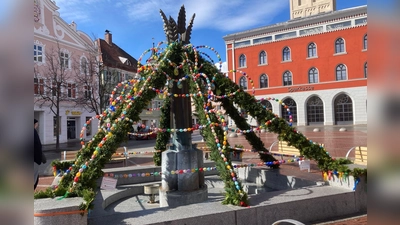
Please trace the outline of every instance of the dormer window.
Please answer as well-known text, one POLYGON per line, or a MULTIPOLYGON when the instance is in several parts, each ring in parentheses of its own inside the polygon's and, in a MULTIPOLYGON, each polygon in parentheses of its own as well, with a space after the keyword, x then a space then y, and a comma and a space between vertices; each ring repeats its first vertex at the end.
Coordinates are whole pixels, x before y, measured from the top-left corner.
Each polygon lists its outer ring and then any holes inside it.
POLYGON ((127 58, 119 56, 120 61, 124 64, 129 66, 133 65, 131 63, 127 58))

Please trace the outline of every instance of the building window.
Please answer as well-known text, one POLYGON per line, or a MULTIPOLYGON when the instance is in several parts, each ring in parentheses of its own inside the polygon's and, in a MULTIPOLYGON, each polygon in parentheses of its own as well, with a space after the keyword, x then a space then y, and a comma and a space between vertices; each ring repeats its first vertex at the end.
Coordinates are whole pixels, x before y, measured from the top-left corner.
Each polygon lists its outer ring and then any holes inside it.
POLYGON ((272 104, 267 100, 263 100, 260 102, 264 109, 265 108, 267 110, 272 110, 272 104))
POLYGON ((246 67, 246 56, 242 54, 241 56, 240 54, 239 61, 239 67, 246 67))
MULTIPOLYGON (((134 76, 127 73, 126 75, 125 73, 125 80, 129 80, 134 79, 134 76)), ((137 74, 137 76, 138 76, 138 75, 137 74)))
POLYGON ((61 134, 61 117, 57 117, 60 118, 58 120, 59 126, 58 135, 57 132, 57 118, 56 116, 53 116, 53 136, 56 136, 61 134))
POLYGON ((262 51, 259 55, 259 63, 260 65, 267 64, 267 56, 265 51, 262 51))
POLYGON ((76 85, 74 84, 68 83, 67 86, 67 97, 70 98, 76 98, 76 85))
POLYGON ((283 56, 282 60, 285 61, 290 61, 291 57, 291 55, 289 47, 285 47, 283 50, 283 55, 281 56, 283 56))
POLYGON ((348 95, 344 94, 340 94, 335 100, 334 106, 335 110, 335 121, 336 125, 341 124, 352 124, 353 120, 353 115, 352 102, 351 98, 348 95))
POLYGON ((266 74, 262 74, 260 77, 260 88, 267 88, 268 86, 268 78, 266 74))
POLYGON ((367 34, 365 34, 363 40, 363 49, 366 50, 368 46, 367 38, 367 34))
POLYGON ((91 123, 89 122, 91 118, 92 117, 86 117, 86 136, 90 136, 91 134, 91 123))
POLYGON ((82 57, 81 60, 81 71, 83 74, 88 75, 88 63, 86 58, 82 57))
POLYGON ((112 75, 111 71, 105 71, 106 76, 105 80, 106 82, 110 82, 112 78, 112 75))
POLYGON ((34 78, 34 94, 37 95, 43 95, 44 93, 44 79, 38 78, 34 78))
POLYGON ((89 86, 84 86, 84 98, 86 99, 90 99, 92 95, 92 91, 90 90, 93 89, 89 86))
POLYGON ((119 71, 115 71, 114 69, 112 76, 112 81, 113 85, 114 83, 118 83, 119 75, 119 71))
POLYGON ((43 62, 43 47, 39 45, 35 44, 34 45, 34 62, 43 62))
POLYGON ((56 82, 52 82, 51 85, 52 83, 51 92, 52 90, 52 95, 53 97, 57 96, 58 90, 56 82))
POLYGON ((247 78, 244 76, 241 77, 239 83, 240 81, 240 87, 244 89, 245 91, 247 88, 247 78))
POLYGON ((310 43, 308 46, 308 55, 309 59, 311 57, 315 57, 317 56, 316 45, 315 43, 310 43))
POLYGON ((318 71, 317 69, 313 67, 313 68, 310 69, 308 73, 309 81, 310 85, 312 83, 318 83, 318 71))
POLYGON ((298 0, 298 6, 301 6, 301 0, 298 0))
POLYGON ((283 86, 288 86, 292 85, 292 75, 290 71, 286 71, 283 75, 283 86))
POLYGON ((346 80, 347 78, 347 70, 345 65, 341 64, 336 67, 336 80, 338 81, 342 80, 346 80))
POLYGON ((60 64, 61 68, 68 69, 69 67, 69 54, 64 52, 60 52, 60 64))
POLYGON ((323 123, 324 121, 324 108, 322 100, 318 97, 316 96, 312 96, 307 102, 307 119, 308 125, 313 124, 319 123, 323 123))
POLYGON ((122 82, 123 80, 122 76, 123 78, 123 73, 119 71, 117 73, 117 78, 116 76, 117 82, 122 82))
POLYGON ((104 97, 104 105, 106 106, 110 106, 110 94, 105 94, 104 97))
POLYGON ((282 113, 282 119, 283 117, 286 121, 290 122, 291 119, 293 124, 297 122, 297 105, 295 101, 291 98, 287 98, 282 102, 286 105, 282 105, 281 107, 282 113), (289 110, 289 111, 287 110, 288 108, 289 110))
POLYGON ((345 52, 345 46, 344 39, 342 38, 338 38, 335 42, 335 53, 341 53, 345 52))
POLYGON ((119 73, 121 72, 117 71, 114 71, 112 78, 112 82, 115 83, 119 82, 119 73))
POLYGON ((158 107, 158 102, 160 101, 155 100, 153 102, 152 100, 152 104, 151 108, 154 109, 158 108, 157 105, 158 107))
POLYGON ((368 62, 365 62, 364 67, 364 76, 366 79, 368 75, 368 71, 367 68, 368 70, 367 63, 368 62))

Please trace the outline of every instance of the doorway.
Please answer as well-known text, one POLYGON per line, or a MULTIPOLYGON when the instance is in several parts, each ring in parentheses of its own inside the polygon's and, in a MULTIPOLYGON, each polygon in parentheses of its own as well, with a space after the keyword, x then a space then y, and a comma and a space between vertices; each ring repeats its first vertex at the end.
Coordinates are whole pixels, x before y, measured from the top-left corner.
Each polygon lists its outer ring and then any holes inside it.
POLYGON ((353 106, 351 98, 347 95, 346 94, 342 94, 337 97, 336 98, 334 103, 335 117, 335 123, 336 125, 353 124, 353 106))
POLYGON ((67 138, 68 140, 72 139, 76 139, 76 123, 75 119, 71 120, 70 118, 68 121, 67 119, 67 138))

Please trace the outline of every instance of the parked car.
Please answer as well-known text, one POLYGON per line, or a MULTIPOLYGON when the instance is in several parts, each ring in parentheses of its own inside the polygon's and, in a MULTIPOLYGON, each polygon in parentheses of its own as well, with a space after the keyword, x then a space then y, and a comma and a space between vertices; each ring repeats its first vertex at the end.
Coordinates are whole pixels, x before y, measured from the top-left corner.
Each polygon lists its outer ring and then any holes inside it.
POLYGON ((140 129, 137 133, 138 135, 135 136, 136 140, 144 140, 155 139, 157 137, 157 133, 153 132, 150 129, 146 128, 142 128, 144 129, 140 129))

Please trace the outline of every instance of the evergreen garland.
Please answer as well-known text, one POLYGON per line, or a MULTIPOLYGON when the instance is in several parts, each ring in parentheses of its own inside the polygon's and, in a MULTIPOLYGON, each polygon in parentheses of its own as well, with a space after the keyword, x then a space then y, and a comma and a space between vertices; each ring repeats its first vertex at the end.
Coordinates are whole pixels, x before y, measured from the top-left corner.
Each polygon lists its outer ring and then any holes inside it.
MULTIPOLYGON (((92 204, 97 188, 97 179, 103 176, 102 169, 106 163, 110 161, 111 157, 122 142, 126 141, 127 137, 127 132, 129 132, 133 123, 133 120, 137 121, 141 112, 156 95, 156 92, 144 87, 143 91, 137 91, 144 85, 144 81, 142 81, 129 91, 130 96, 141 96, 134 99, 134 104, 129 105, 127 101, 123 101, 122 99, 126 97, 126 93, 121 92, 120 97, 122 98, 119 105, 115 107, 114 111, 104 112, 103 115, 106 120, 102 121, 101 126, 107 122, 113 124, 107 133, 101 128, 98 132, 87 145, 78 152, 74 163, 63 176, 58 187, 53 191, 50 186, 46 191, 35 192, 34 198, 42 198, 47 197, 54 198, 55 196, 74 197, 83 197, 84 201, 80 208, 86 210, 92 208, 92 204), (84 172, 80 173, 79 181, 74 180, 79 170, 84 167, 84 172), (100 150, 96 157, 91 158, 95 150, 100 150), (119 118, 124 109, 125 114, 124 119, 119 118), (108 140, 102 144, 101 143, 104 139, 108 140), (76 182, 74 186, 71 183, 76 182)), ((166 84, 166 76, 162 73, 152 71, 142 74, 147 81, 149 86, 160 90, 166 84), (150 79, 150 73, 151 75, 153 79, 150 79)))
MULTIPOLYGON (((186 63, 182 68, 186 74, 192 74, 205 73, 213 83, 216 95, 223 95, 235 92, 240 88, 233 82, 224 76, 210 63, 197 56, 197 61, 192 48, 184 48, 181 43, 170 43, 162 59, 157 59, 159 67, 155 70, 145 67, 141 73, 144 79, 127 92, 123 91, 120 92, 121 101, 110 110, 103 113, 102 126, 107 123, 112 124, 108 131, 100 129, 90 142, 79 151, 73 164, 64 175, 57 189, 53 190, 49 189, 35 193, 35 198, 43 198, 48 197, 53 198, 57 196, 73 197, 78 196, 84 198, 85 202, 81 205, 81 209, 91 209, 97 187, 97 180, 103 176, 102 169, 122 142, 127 140, 127 133, 131 128, 133 121, 138 121, 140 113, 157 94, 155 89, 159 90, 163 88, 167 80, 165 74, 174 74, 175 65, 171 65, 171 62, 179 63, 184 61, 199 62, 201 66, 199 70, 192 71, 186 63), (82 167, 86 168, 74 185, 74 178, 82 167), (133 104, 128 100, 124 100, 127 95, 133 96, 133 104), (146 80, 148 87, 142 89, 146 80), (93 158, 94 151, 98 152, 97 156, 93 158)), ((329 156, 328 152, 321 146, 308 140, 305 136, 298 132, 283 119, 278 117, 262 107, 253 96, 241 90, 233 98, 213 99, 221 102, 227 113, 241 130, 246 130, 250 128, 245 119, 240 116, 233 103, 235 103, 245 110, 261 124, 260 128, 265 128, 270 132, 277 133, 279 140, 286 141, 290 145, 299 149, 302 155, 317 162, 319 167, 323 171, 337 171, 346 173, 356 178, 367 173, 366 169, 358 169, 350 170, 345 164, 350 162, 346 160, 336 160, 329 156)), ((211 151, 211 159, 215 162, 221 178, 225 183, 225 198, 222 203, 245 206, 248 204, 248 195, 243 192, 241 181, 231 179, 236 176, 232 168, 230 157, 232 150, 228 148, 219 151, 215 139, 226 141, 226 146, 230 146, 225 138, 227 132, 221 129, 220 123, 222 116, 211 113, 206 115, 204 107, 212 107, 205 95, 192 97, 201 123, 204 127, 202 133, 211 151), (223 161, 221 154, 224 154, 227 161, 223 161), (216 137, 211 131, 211 126, 215 131, 216 137)), ((262 142, 254 133, 246 133, 246 138, 256 151, 267 151, 262 142)), ((169 132, 164 132, 157 135, 156 150, 165 150, 169 139, 169 132)), ((162 112, 161 127, 166 128, 170 127, 169 114, 169 99, 167 98, 162 112)), ((201 86, 200 91, 190 77, 189 77, 191 93, 206 93, 206 89, 200 79, 195 80, 201 86)), ((275 161, 272 155, 264 154, 259 154, 261 159, 265 162, 275 161)), ((53 165, 58 169, 65 169, 69 163, 54 162, 53 165)), ((161 162, 161 153, 153 156, 156 165, 161 162)))
MULTIPOLYGON (((240 189, 238 192, 235 182, 232 177, 237 175, 230 172, 231 168, 233 168, 231 162, 231 158, 230 158, 232 150, 228 148, 222 150, 222 152, 228 160, 225 162, 222 157, 216 145, 216 139, 226 141, 228 147, 229 145, 228 140, 224 140, 224 132, 220 126, 214 126, 214 129, 217 135, 216 138, 211 131, 212 123, 219 123, 218 118, 213 114, 209 114, 210 119, 211 123, 208 122, 204 109, 204 105, 207 100, 203 95, 199 97, 193 97, 193 99, 197 114, 201 124, 206 125, 202 130, 202 135, 206 141, 207 145, 211 152, 210 157, 216 164, 217 170, 221 179, 225 183, 224 191, 225 189, 223 204, 229 204, 241 206, 245 206, 249 205, 247 193, 244 193, 242 183, 238 180, 236 180, 240 189)), ((196 91, 196 87, 192 82, 191 87, 191 91, 192 93, 196 91)), ((207 105, 212 108, 211 104, 207 105)), ((198 84, 201 84, 200 80, 198 84)))
MULTIPOLYGON (((230 116, 232 120, 234 120, 237 127, 242 130, 249 130, 250 127, 245 118, 240 115, 237 109, 232 103, 235 102, 242 108, 249 112, 253 117, 259 118, 259 122, 263 122, 268 119, 275 117, 272 113, 264 109, 259 105, 255 103, 255 98, 246 92, 242 90, 234 96, 233 100, 227 98, 219 99, 215 100, 221 102, 222 106, 226 110, 226 114, 230 116)), ((238 85, 233 82, 228 78, 224 77, 214 66, 207 62, 203 62, 203 68, 213 74, 215 78, 216 88, 215 92, 218 96, 222 96, 239 90, 238 85)), ((252 133, 246 133, 245 136, 246 140, 250 143, 255 150, 265 152, 269 152, 264 146, 264 144, 261 140, 255 133, 251 132, 252 133)), ((276 160, 272 155, 266 154, 259 154, 260 159, 264 162, 271 162, 276 160)), ((280 165, 272 165, 270 167, 276 168, 280 165)))
MULTIPOLYGON (((161 132, 157 134, 157 136, 156 143, 154 149, 157 151, 161 151, 159 152, 155 152, 153 155, 153 160, 155 165, 157 166, 161 166, 162 158, 161 159, 162 153, 162 152, 166 150, 170 137, 170 133, 168 132, 161 132)), ((164 104, 161 109, 160 126, 161 129, 168 129, 170 126, 170 98, 166 97, 164 101, 164 104)))

